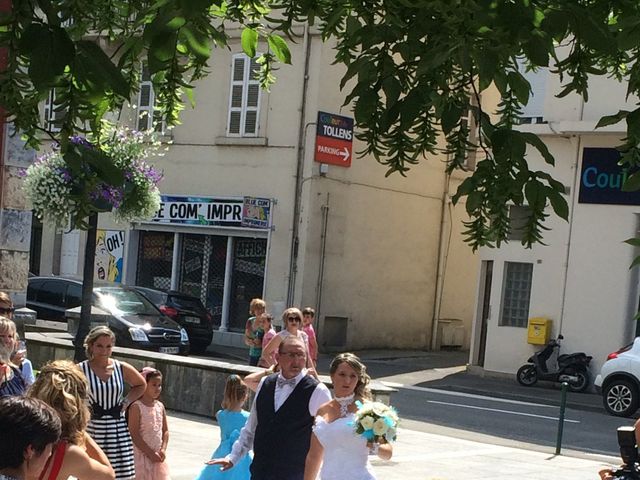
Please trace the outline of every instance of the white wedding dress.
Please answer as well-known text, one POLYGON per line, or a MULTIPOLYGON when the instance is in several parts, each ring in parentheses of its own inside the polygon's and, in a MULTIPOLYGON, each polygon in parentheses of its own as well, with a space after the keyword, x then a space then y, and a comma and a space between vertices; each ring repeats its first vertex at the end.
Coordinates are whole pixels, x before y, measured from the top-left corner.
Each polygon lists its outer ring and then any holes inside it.
POLYGON ((368 460, 368 449, 365 438, 354 433, 353 424, 354 414, 350 413, 345 417, 339 418, 328 424, 323 417, 317 416, 315 422, 314 433, 324 449, 323 462, 320 473, 320 480, 377 480, 368 460))

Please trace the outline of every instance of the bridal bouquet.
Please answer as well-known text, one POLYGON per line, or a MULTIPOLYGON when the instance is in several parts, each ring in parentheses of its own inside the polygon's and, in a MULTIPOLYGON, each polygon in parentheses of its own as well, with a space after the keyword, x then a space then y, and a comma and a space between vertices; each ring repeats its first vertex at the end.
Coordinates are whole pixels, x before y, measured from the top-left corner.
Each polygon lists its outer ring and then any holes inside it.
POLYGON ((373 402, 369 401, 363 403, 358 401, 356 404, 358 408, 357 412, 355 413, 354 426, 355 433, 364 437, 370 442, 379 443, 391 442, 396 439, 397 426, 399 421, 398 414, 394 408, 380 402, 373 402))

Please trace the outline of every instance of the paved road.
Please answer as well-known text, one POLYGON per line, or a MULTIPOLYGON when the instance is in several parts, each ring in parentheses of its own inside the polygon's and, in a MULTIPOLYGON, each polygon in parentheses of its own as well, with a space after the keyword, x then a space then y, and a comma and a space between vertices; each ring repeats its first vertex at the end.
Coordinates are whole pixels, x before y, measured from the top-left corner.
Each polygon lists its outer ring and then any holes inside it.
MULTIPOLYGON (((451 430, 450 434, 471 439, 481 439, 491 436, 495 444, 512 445, 517 442, 542 451, 554 451, 556 443, 559 411, 558 407, 534 403, 492 398, 484 396, 417 387, 412 389, 402 388, 393 396, 393 402, 403 418, 416 421, 411 428, 420 429, 419 422, 425 422, 427 431, 432 431, 432 424, 451 430)), ((633 425, 633 419, 622 419, 610 416, 604 413, 567 409, 565 413, 565 421, 562 448, 583 452, 610 455, 618 455, 616 428, 622 425, 633 425)))
MULTIPOLYGON (((399 390, 392 397, 392 402, 412 429, 427 432, 437 431, 446 435, 510 446, 519 445, 540 451, 554 452, 556 442, 559 408, 535 400, 542 393, 560 397, 560 393, 549 385, 538 389, 521 388, 513 380, 513 390, 525 401, 437 389, 430 386, 444 387, 452 379, 462 374, 467 357, 466 352, 424 352, 412 357, 397 358, 383 351, 364 357, 371 377, 399 390), (532 398, 527 397, 530 391, 532 398)), ((622 425, 632 425, 635 419, 613 418, 598 407, 595 411, 567 409, 562 448, 590 454, 618 455, 616 428, 622 425)), ((327 374, 330 356, 324 356, 319 363, 319 371, 327 374)))

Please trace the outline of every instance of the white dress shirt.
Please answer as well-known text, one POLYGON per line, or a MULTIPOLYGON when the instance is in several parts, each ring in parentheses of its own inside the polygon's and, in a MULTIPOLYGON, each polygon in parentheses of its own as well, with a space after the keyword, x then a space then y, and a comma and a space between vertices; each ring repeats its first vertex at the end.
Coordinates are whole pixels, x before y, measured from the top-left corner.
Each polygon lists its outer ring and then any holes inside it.
MULTIPOLYGON (((242 456, 248 453, 253 447, 255 432, 258 422, 256 407, 256 401, 266 377, 264 377, 257 388, 253 403, 251 407, 250 414, 245 425, 242 429, 239 437, 233 445, 231 453, 225 459, 230 461, 235 465, 242 456)), ((324 404, 330 401, 332 397, 327 387, 320 381, 312 393, 308 406, 309 414, 314 418, 318 409, 324 404)), ((274 395, 274 405, 275 411, 278 411, 298 384, 306 375, 308 371, 304 370, 295 377, 295 385, 288 385, 280 386, 276 383, 274 395)))

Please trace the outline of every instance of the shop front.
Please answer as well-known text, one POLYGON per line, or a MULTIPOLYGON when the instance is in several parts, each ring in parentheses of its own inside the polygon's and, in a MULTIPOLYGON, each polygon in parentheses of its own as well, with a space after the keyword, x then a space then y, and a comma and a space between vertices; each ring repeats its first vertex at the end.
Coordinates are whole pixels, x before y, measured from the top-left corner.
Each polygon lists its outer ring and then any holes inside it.
POLYGON ((172 196, 163 196, 160 210, 151 222, 137 224, 129 233, 128 283, 156 289, 171 289, 199 297, 212 316, 215 324, 221 331, 243 331, 251 299, 264 296, 266 267, 268 262, 269 243, 271 228, 271 200, 250 197, 228 198, 172 196))

